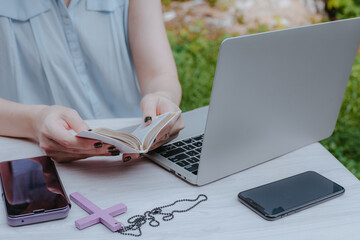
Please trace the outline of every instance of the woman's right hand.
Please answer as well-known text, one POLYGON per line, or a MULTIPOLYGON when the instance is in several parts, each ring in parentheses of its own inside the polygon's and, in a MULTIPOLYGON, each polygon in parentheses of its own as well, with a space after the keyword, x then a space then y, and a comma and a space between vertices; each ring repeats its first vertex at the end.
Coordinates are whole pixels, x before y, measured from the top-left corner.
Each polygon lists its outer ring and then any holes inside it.
POLYGON ((33 122, 34 138, 38 141, 41 148, 45 150, 46 154, 58 162, 67 162, 94 156, 110 156, 119 155, 120 151, 110 145, 102 143, 97 140, 93 140, 74 136, 69 130, 75 131, 76 133, 89 130, 89 126, 84 121, 75 110, 60 106, 54 105, 52 106, 44 106, 38 111, 34 112, 33 122))

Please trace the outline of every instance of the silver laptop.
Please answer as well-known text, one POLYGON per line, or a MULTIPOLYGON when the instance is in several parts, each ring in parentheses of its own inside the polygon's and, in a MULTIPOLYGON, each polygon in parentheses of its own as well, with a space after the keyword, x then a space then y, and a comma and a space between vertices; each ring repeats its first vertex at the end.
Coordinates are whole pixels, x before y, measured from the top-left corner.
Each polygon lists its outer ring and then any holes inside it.
POLYGON ((354 19, 325 23, 291 29, 225 39, 220 47, 210 103, 209 107, 200 108, 183 114, 186 126, 176 139, 150 153, 146 156, 176 175, 195 185, 203 185, 267 161, 309 144, 329 137, 333 132, 360 41, 360 17, 354 19))

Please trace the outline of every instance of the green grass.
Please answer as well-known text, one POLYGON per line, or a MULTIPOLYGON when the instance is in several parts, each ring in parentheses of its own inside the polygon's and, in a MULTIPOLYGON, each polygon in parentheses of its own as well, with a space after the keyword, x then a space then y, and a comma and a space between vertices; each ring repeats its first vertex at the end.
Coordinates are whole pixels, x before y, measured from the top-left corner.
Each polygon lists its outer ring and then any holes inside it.
MULTIPOLYGON (((202 29, 202 25, 196 25, 186 29, 182 29, 179 31, 169 31, 168 35, 178 70, 179 76, 183 91, 183 99, 181 105, 181 110, 186 111, 209 104, 219 47, 222 40, 229 36, 221 35, 215 38, 217 40, 210 40, 205 37, 209 34, 202 29)), ((329 138, 321 142, 332 154, 358 178, 360 179, 360 129, 359 131, 360 120, 360 56, 358 56, 355 62, 337 124, 333 135, 329 138)))
POLYGON ((335 130, 333 134, 330 138, 326 139, 321 142, 332 154, 358 178, 360 179, 360 103, 360 56, 357 56, 355 61, 347 88, 342 106, 335 130))
POLYGON ((360 0, 328 0, 327 3, 326 7, 329 13, 332 18, 343 19, 356 17, 360 16, 360 0))
POLYGON ((183 96, 181 108, 184 112, 198 107, 207 105, 209 104, 218 53, 218 50, 222 40, 225 36, 221 37, 214 41, 204 38, 205 32, 201 31, 201 27, 192 26, 189 30, 183 29, 175 34, 172 32, 168 32, 168 35, 177 67, 179 76, 183 91, 183 96))

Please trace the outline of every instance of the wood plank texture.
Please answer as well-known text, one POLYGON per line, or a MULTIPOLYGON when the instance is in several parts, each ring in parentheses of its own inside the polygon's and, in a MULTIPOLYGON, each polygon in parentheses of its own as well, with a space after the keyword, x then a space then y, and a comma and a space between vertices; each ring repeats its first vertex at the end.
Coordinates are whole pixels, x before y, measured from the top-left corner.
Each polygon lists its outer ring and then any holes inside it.
MULTIPOLYGON (((116 217, 118 221, 125 223, 128 218, 136 214, 140 214, 155 207, 171 203, 175 200, 183 198, 194 198, 202 192, 208 196, 209 200, 201 204, 189 212, 175 215, 174 221, 162 222, 159 227, 153 228, 147 225, 143 227, 143 239, 277 239, 359 239, 358 228, 360 224, 360 185, 358 180, 345 168, 323 147, 318 142, 283 156, 202 187, 192 186, 146 159, 135 160, 124 164, 115 157, 99 158, 84 160, 68 164, 56 164, 61 178, 68 194, 79 191, 100 207, 105 208, 120 202, 126 203, 128 210, 126 214, 116 217), (270 222, 263 219, 241 204, 237 199, 237 194, 241 191, 276 180, 300 173, 308 170, 313 170, 345 187, 346 191, 344 195, 340 197, 276 221, 270 222)), ((133 237, 119 235, 110 231, 100 224, 81 231, 75 227, 74 221, 87 215, 81 208, 73 204, 71 211, 66 219, 20 227, 11 227, 7 225, 5 211, 2 203, 0 210, 0 239, 35 239, 39 240, 74 239, 133 239, 133 237)), ((35 143, 25 140, 0 137, 0 161, 42 155, 43 153, 35 143)), ((140 119, 113 119, 89 121, 90 127, 104 126, 116 129, 138 123, 140 119)))

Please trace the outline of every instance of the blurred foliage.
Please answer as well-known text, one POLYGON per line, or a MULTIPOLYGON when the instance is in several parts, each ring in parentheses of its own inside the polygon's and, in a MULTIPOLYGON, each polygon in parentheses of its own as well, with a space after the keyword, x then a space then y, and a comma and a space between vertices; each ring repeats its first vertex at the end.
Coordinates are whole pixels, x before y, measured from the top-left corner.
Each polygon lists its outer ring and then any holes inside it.
POLYGON ((216 4, 217 0, 208 0, 208 1, 212 7, 213 6, 216 4))
MULTIPOLYGON (((341 110, 334 133, 331 137, 320 142, 332 153, 332 154, 358 178, 360 179, 360 99, 360 56, 357 56, 349 81, 341 110)), ((343 19, 356 17, 360 17, 360 0, 328 0, 326 6, 327 11, 330 19, 343 19)))
POLYGON ((248 34, 252 34, 265 32, 268 31, 268 26, 264 25, 258 25, 258 28, 257 29, 253 29, 253 28, 248 29, 248 34))
POLYGON ((360 15, 360 0, 328 0, 327 3, 326 7, 331 19, 337 18, 338 19, 342 19, 355 17, 359 17, 360 15))
POLYGON ((353 173, 356 177, 360 179, 360 103, 360 56, 357 56, 350 78, 340 113, 334 133, 330 138, 326 139, 321 142, 331 153, 353 173))
MULTIPOLYGON (((167 5, 171 2, 177 1, 178 2, 185 2, 190 0, 162 0, 162 3, 166 5, 167 5)), ((214 6, 217 2, 219 0, 207 0, 205 1, 209 2, 210 6, 214 6)))
MULTIPOLYGON (((202 23, 199 22, 186 28, 174 29, 168 30, 168 35, 177 67, 179 76, 183 91, 183 97, 181 105, 181 110, 186 111, 209 104, 219 48, 222 40, 230 36, 224 33, 212 34, 205 30, 202 23)), ((320 142, 356 176, 360 179, 360 128, 359 130, 360 120, 360 56, 358 56, 354 66, 334 133, 331 137, 320 142)), ((267 31, 266 26, 259 26, 258 29, 250 29, 248 33, 253 33, 267 31)))
POLYGON ((181 110, 186 111, 202 106, 208 105, 210 100, 211 91, 212 87, 219 48, 222 40, 229 36, 224 34, 216 38, 215 40, 204 37, 209 34, 203 27, 203 23, 199 22, 186 28, 182 28, 177 31, 168 31, 168 37, 170 42, 177 67, 179 76, 183 91, 183 97, 181 105, 181 110))

